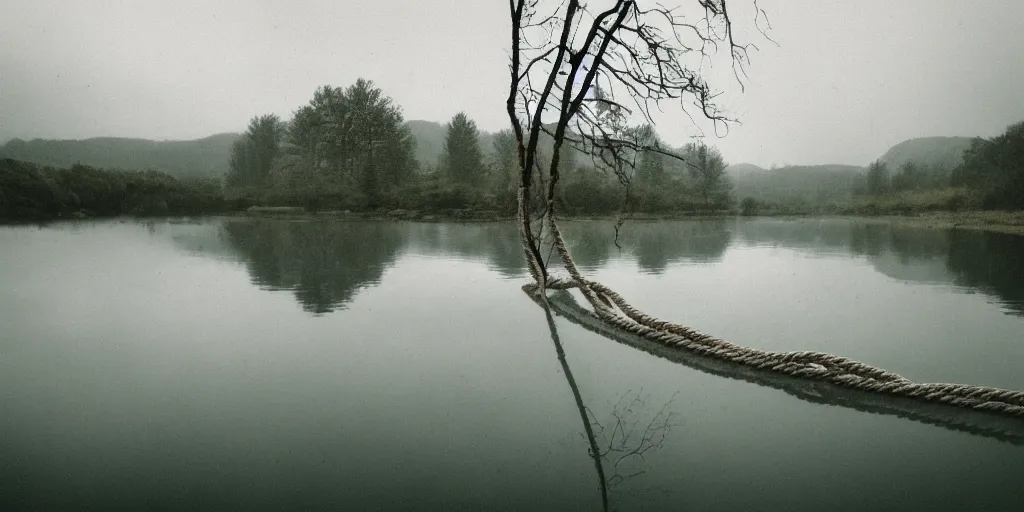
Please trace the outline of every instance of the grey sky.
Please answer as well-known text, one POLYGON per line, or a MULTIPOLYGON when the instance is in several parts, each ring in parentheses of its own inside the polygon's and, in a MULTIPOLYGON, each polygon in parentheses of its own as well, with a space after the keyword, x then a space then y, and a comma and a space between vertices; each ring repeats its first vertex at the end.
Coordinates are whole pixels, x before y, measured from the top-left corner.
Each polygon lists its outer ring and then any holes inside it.
MULTIPOLYGON (((165 139, 198 138, 217 132, 241 131, 251 115, 272 112, 285 116, 310 99, 319 84, 348 85, 360 76, 373 80, 403 106, 406 118, 444 121, 463 109, 486 131, 505 128, 508 23, 506 0, 341 0, 297 2, 193 0, 4 0, 0 6, 0 138, 126 136, 165 139)), ((770 16, 778 48, 754 33, 742 34, 762 48, 753 54, 746 93, 725 82, 723 104, 744 123, 723 139, 713 139, 730 161, 762 164, 866 163, 905 138, 933 135, 996 135, 1012 122, 1024 120, 1024 2, 1019 0, 953 1, 940 0, 886 1, 759 0, 770 16)), ((682 115, 660 119, 659 132, 673 144, 683 144, 696 130, 682 115)), ((754 17, 750 0, 733 0, 732 16, 754 17)))

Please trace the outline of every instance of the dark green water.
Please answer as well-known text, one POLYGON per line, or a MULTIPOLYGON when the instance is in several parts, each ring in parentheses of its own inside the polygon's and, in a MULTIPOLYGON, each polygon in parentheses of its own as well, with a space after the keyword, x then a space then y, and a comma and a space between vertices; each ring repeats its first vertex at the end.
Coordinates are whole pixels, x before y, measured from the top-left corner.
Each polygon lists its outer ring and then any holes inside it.
MULTIPOLYGON (((526 278, 513 226, 215 220, 192 223, 113 221, 0 228, 0 510, 601 510, 602 493, 577 403, 552 339, 557 336, 600 451, 611 510, 1024 510, 1024 443, 1020 435, 996 435, 1022 425, 905 404, 865 406, 866 399, 756 383, 658 358, 555 317, 551 330, 543 311, 519 290, 526 278)), ((628 224, 619 250, 606 223, 572 223, 565 229, 585 270, 656 316, 679 321, 734 342, 774 350, 822 350, 856 358, 920 381, 948 381, 1024 389, 1024 238, 977 232, 921 230, 841 221, 729 221, 628 224)))

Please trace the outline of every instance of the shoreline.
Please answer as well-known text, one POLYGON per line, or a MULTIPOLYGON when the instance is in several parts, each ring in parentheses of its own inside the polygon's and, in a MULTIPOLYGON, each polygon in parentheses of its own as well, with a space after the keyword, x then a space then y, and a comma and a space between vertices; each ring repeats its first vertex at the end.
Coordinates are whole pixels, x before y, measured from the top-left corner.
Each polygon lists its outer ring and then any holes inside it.
MULTIPOLYGON (((325 220, 352 222, 368 221, 385 222, 449 222, 472 223, 507 222, 514 221, 514 216, 492 211, 458 210, 435 212, 425 212, 398 210, 379 212, 324 211, 316 213, 305 212, 302 208, 269 207, 239 211, 172 216, 102 216, 78 218, 20 219, 0 219, 0 226, 8 226, 120 219, 146 220, 161 219, 234 218, 257 218, 296 221, 325 220)), ((744 219, 772 219, 786 221, 817 219, 830 219, 889 224, 910 227, 937 229, 955 229, 985 231, 1024 236, 1024 211, 968 211, 964 212, 932 212, 909 215, 882 215, 874 216, 839 214, 792 214, 741 216, 732 213, 699 215, 688 213, 634 214, 627 217, 627 222, 654 222, 658 221, 744 219)), ((618 219, 618 215, 563 215, 560 219, 570 221, 614 221, 618 219)))
POLYGON ((935 212, 906 216, 893 215, 871 216, 837 216, 841 218, 847 218, 865 221, 885 222, 891 224, 912 227, 939 229, 954 229, 996 232, 1020 236, 1024 236, 1024 211, 970 211, 966 212, 935 212))
MULTIPOLYGON (((1024 236, 1024 211, 969 211, 965 212, 933 212, 910 215, 881 215, 875 216, 832 214, 801 214, 767 215, 744 217, 733 214, 695 215, 691 213, 635 214, 628 216, 627 221, 711 220, 732 218, 793 220, 804 219, 844 219, 865 222, 886 223, 914 227, 938 229, 961 229, 997 232, 1024 236)), ((307 220, 384 221, 437 222, 505 222, 514 220, 514 216, 501 214, 497 212, 475 211, 437 212, 425 213, 400 210, 383 213, 367 212, 326 211, 314 214, 297 209, 269 208, 221 214, 217 216, 252 218, 268 218, 288 220, 307 220)), ((573 221, 616 221, 618 215, 564 215, 561 219, 573 221)))

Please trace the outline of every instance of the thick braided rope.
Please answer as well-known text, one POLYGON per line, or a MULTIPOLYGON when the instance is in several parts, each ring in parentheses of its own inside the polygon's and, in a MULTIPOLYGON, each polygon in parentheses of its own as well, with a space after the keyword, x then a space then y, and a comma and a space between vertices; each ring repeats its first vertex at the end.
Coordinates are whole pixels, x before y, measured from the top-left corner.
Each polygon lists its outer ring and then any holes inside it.
MULTIPOLYGON (((928 406, 947 407, 941 404, 932 404, 904 397, 892 397, 892 400, 873 401, 859 394, 885 397, 889 395, 852 390, 827 383, 798 378, 768 370, 759 370, 696 354, 689 351, 677 350, 635 335, 619 331, 606 323, 590 310, 584 308, 569 297, 548 301, 542 299, 535 283, 523 285, 523 290, 542 307, 548 307, 572 323, 594 333, 611 338, 648 353, 712 375, 733 379, 781 390, 797 398, 814 403, 844 407, 873 414, 891 415, 914 421, 1024 446, 1024 422, 1015 423, 1018 419, 1012 416, 995 415, 967 408, 951 407, 941 412, 928 406), (899 400, 909 400, 919 403, 921 407, 910 407, 899 400), (637 344, 631 337, 651 345, 637 344), (848 391, 856 394, 846 396, 842 391, 848 391), (823 389, 819 383, 835 389, 823 389), (973 416, 960 416, 960 411, 973 416), (991 416, 983 419, 975 414, 991 416), (806 381, 801 386, 796 381, 806 381)), ((565 281, 567 288, 573 287, 569 281, 565 281)))
POLYGON ((669 347, 689 350, 699 354, 759 369, 764 369, 798 377, 829 382, 846 388, 901 396, 962 407, 1016 416, 1024 417, 1024 392, 979 386, 937 383, 914 383, 897 374, 847 358, 825 353, 808 351, 784 352, 770 352, 737 345, 710 336, 688 327, 658 319, 639 311, 608 286, 583 278, 571 257, 553 215, 549 213, 548 222, 554 245, 570 275, 569 280, 551 280, 544 284, 547 289, 579 288, 592 307, 594 316, 615 327, 669 347))

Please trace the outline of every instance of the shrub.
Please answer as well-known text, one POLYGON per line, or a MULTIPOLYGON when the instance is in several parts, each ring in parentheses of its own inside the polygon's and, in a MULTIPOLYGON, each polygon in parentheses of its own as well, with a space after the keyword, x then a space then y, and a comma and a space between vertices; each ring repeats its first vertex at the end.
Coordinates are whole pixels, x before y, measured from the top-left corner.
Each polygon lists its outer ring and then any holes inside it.
POLYGON ((98 215, 107 216, 125 213, 140 215, 192 214, 219 211, 225 206, 219 185, 209 180, 182 182, 168 175, 152 171, 140 172, 106 170, 79 165, 63 170, 41 167, 27 163, 6 159, 0 161, 0 186, 4 195, 0 216, 15 219, 48 218, 67 216, 98 215))
POLYGON ((746 197, 741 201, 740 206, 740 214, 744 216, 754 216, 758 215, 759 211, 759 205, 756 199, 750 197, 746 197))

